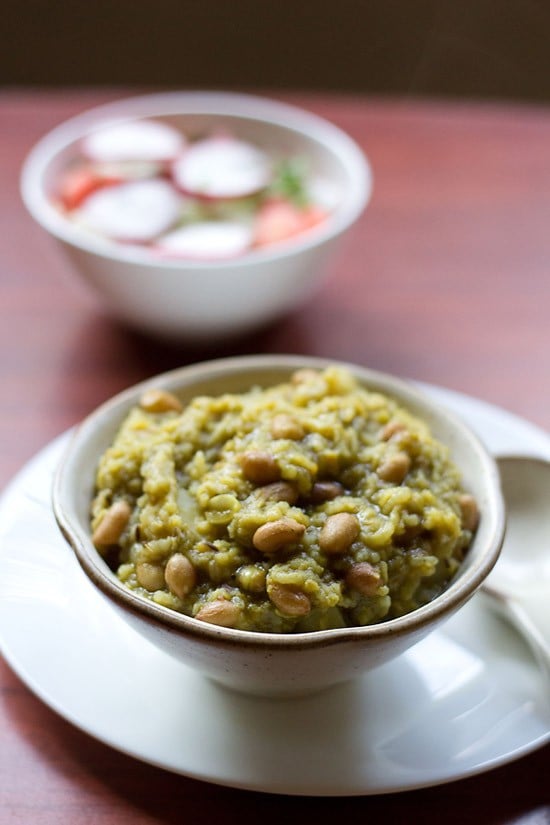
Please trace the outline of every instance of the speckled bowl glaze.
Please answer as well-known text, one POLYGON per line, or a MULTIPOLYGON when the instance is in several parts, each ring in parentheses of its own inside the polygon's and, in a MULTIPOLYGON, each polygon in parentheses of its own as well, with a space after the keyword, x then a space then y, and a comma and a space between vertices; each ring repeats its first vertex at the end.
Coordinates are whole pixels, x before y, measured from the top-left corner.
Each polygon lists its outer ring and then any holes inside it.
POLYGON ((427 422, 435 436, 448 445, 463 478, 464 485, 477 499, 481 514, 478 530, 458 573, 446 591, 430 603, 402 617, 373 625, 290 635, 243 631, 210 625, 148 601, 126 588, 115 576, 93 546, 89 526, 89 513, 98 459, 112 441, 129 408, 136 404, 144 390, 153 386, 173 392, 185 402, 196 395, 246 391, 251 385, 268 386, 286 380, 293 371, 301 367, 324 368, 335 361, 284 355, 237 357, 206 362, 165 373, 126 390, 101 406, 79 425, 57 472, 53 488, 53 505, 57 522, 76 555, 85 575, 113 606, 113 623, 121 617, 146 639, 207 676, 231 688, 258 695, 283 696, 307 694, 353 678, 396 657, 430 633, 468 601, 484 581, 497 560, 504 536, 505 516, 498 470, 495 461, 467 426, 412 385, 400 379, 361 367, 345 364, 363 385, 387 394, 427 422))
POLYGON ((32 217, 61 244, 78 274, 101 297, 108 312, 127 325, 157 337, 202 342, 229 337, 251 331, 295 308, 326 278, 329 263, 343 235, 354 224, 369 202, 373 180, 369 162, 353 139, 330 122, 297 107, 262 97, 220 92, 171 92, 124 99, 90 110, 62 124, 41 139, 27 157, 21 175, 21 194, 32 217), (163 260, 144 249, 112 243, 86 232, 64 217, 52 203, 51 192, 64 165, 73 157, 81 137, 98 125, 145 117, 168 123, 189 132, 225 129, 237 136, 261 145, 269 152, 308 157, 313 172, 327 181, 337 194, 335 207, 326 221, 296 239, 221 261, 163 260))

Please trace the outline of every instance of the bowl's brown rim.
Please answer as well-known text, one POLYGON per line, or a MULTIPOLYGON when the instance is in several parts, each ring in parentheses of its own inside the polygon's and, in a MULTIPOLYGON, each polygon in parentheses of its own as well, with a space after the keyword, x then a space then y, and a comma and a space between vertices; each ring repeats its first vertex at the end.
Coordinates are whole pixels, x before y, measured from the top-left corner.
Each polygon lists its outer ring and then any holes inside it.
POLYGON ((459 417, 431 399, 424 391, 405 379, 358 365, 334 359, 292 355, 256 355, 217 359, 190 365, 160 374, 127 388, 99 406, 77 426, 54 475, 52 490, 52 501, 54 516, 63 535, 74 551, 80 565, 88 577, 102 593, 117 604, 143 619, 168 629, 197 638, 226 645, 261 649, 267 651, 284 647, 300 650, 347 642, 362 642, 418 631, 429 623, 449 615, 474 594, 496 563, 504 538, 506 517, 497 463, 474 432, 459 417), (181 379, 185 379, 182 389, 196 380, 213 379, 224 375, 270 368, 290 372, 301 367, 323 368, 331 365, 346 366, 365 384, 394 395, 404 404, 407 398, 429 408, 439 417, 445 418, 470 444, 484 470, 493 511, 494 524, 484 552, 476 564, 457 577, 444 592, 431 602, 401 617, 377 624, 358 627, 350 627, 296 634, 265 633, 224 628, 202 622, 146 600, 124 586, 109 569, 87 535, 74 523, 64 503, 62 484, 71 458, 80 448, 98 421, 118 410, 120 421, 125 412, 144 390, 152 386, 176 388, 181 379))

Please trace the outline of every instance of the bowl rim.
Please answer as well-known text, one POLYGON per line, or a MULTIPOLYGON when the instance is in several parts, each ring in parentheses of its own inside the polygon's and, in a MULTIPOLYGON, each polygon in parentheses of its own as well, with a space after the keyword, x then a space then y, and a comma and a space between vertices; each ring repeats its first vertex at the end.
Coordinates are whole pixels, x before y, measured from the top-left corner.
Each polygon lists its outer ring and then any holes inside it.
POLYGON ((354 139, 339 127, 321 116, 292 104, 252 94, 205 90, 201 91, 173 91, 133 96, 109 102, 86 110, 60 123, 37 141, 26 156, 21 169, 19 185, 21 197, 27 209, 36 222, 55 237, 71 246, 108 260, 164 269, 218 271, 234 266, 256 266, 260 263, 287 258, 337 237, 353 224, 369 203, 373 187, 373 174, 369 160, 354 139), (58 154, 100 123, 115 123, 138 117, 160 118, 178 114, 183 116, 203 114, 263 122, 304 134, 307 138, 320 144, 340 160, 348 175, 349 185, 342 203, 328 219, 307 233, 304 239, 297 238, 291 243, 282 243, 263 250, 252 250, 235 258, 219 261, 205 261, 152 256, 146 249, 118 243, 106 244, 105 239, 79 232, 53 205, 44 190, 44 175, 58 154))
POLYGON ((451 613, 475 593, 496 562, 504 539, 505 510, 497 464, 477 435, 460 419, 409 381, 393 375, 335 359, 276 354, 272 355, 238 356, 196 363, 159 374, 125 389, 100 405, 77 425, 68 446, 54 475, 52 490, 52 505, 55 518, 62 533, 73 550, 84 572, 100 591, 117 605, 156 625, 191 637, 232 647, 236 646, 268 651, 285 647, 300 650, 324 647, 345 642, 355 643, 403 635, 451 613), (449 585, 445 591, 429 603, 403 616, 376 624, 291 634, 266 633, 221 627, 202 622, 140 597, 116 578, 92 543, 89 532, 84 534, 76 518, 71 517, 71 501, 66 502, 65 493, 71 466, 92 435, 115 418, 120 422, 142 392, 151 387, 191 389, 194 382, 265 369, 292 371, 301 367, 323 368, 332 365, 349 368, 364 386, 372 384, 374 389, 391 394, 402 404, 412 403, 428 409, 451 425, 460 438, 467 441, 478 462, 486 480, 487 498, 490 534, 481 556, 449 585))

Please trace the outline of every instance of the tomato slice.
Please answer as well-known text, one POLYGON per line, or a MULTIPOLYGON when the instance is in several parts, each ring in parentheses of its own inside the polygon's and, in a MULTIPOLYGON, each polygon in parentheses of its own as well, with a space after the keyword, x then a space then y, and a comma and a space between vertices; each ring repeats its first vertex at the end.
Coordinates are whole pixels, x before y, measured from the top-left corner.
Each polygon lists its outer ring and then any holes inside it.
POLYGON ((79 166, 66 171, 60 180, 59 191, 59 198, 64 207, 68 210, 72 210, 78 208, 90 194, 103 187, 120 183, 122 178, 103 176, 97 173, 97 171, 86 166, 79 166))
POLYGON ((254 241, 256 246, 264 246, 282 241, 297 236, 325 220, 327 216, 326 212, 318 206, 312 205, 301 208, 286 200, 269 201, 262 205, 256 219, 255 226, 254 241))

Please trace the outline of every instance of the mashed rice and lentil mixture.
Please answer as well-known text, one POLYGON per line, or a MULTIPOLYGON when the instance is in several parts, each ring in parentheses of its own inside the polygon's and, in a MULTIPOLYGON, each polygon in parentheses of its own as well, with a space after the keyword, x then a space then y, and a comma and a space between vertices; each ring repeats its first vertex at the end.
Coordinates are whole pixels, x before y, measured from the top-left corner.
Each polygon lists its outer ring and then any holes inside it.
POLYGON ((265 389, 255 386, 245 393, 195 398, 184 407, 172 393, 149 389, 132 409, 99 464, 91 520, 94 544, 123 582, 142 597, 203 621, 244 630, 284 633, 366 625, 401 616, 434 599, 450 583, 470 543, 479 518, 475 500, 462 489, 459 473, 444 446, 432 437, 426 425, 385 395, 361 387, 347 370, 334 366, 323 371, 297 370, 286 383, 265 389))

